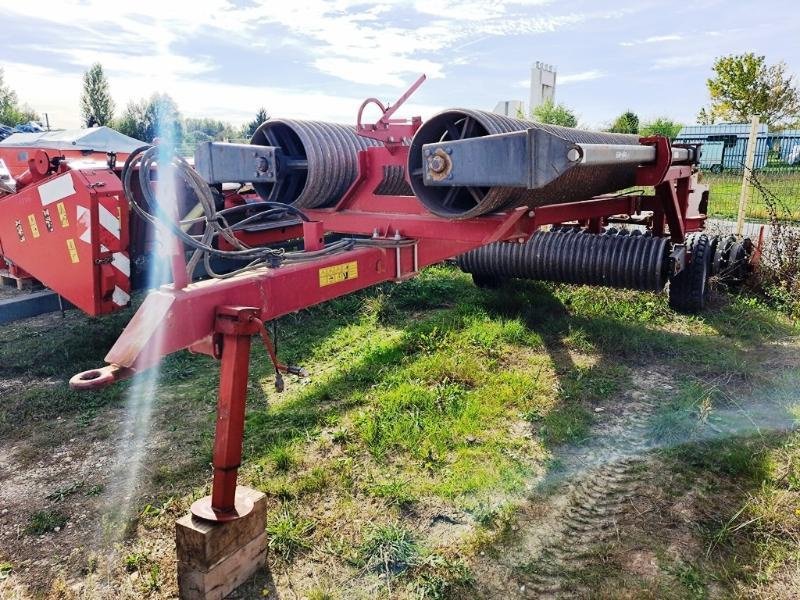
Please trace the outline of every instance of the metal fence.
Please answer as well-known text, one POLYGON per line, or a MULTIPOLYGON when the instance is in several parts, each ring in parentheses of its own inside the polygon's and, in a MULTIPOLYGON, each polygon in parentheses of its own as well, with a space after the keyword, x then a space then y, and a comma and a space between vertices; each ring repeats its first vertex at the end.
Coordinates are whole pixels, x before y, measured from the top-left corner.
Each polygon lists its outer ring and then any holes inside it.
POLYGON ((752 172, 746 168, 751 124, 720 125, 685 127, 676 139, 676 143, 702 143, 701 181, 710 187, 709 214, 712 224, 723 230, 735 230, 741 203, 745 199, 744 216, 744 235, 752 235, 765 223, 774 217, 782 221, 800 222, 800 130, 770 132, 765 124, 759 125, 752 157, 752 172), (749 188, 743 199, 743 184, 749 188), (757 180, 758 185, 752 185, 751 177, 757 180))

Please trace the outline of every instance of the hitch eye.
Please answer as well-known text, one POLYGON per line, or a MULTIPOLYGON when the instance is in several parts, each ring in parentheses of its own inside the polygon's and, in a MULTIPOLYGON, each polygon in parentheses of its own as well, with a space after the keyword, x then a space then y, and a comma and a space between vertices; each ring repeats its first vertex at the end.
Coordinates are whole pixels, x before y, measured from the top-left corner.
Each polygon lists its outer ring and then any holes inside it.
POLYGON ((103 388, 112 384, 119 379, 121 374, 120 368, 113 365, 108 365, 101 368, 88 370, 74 375, 70 380, 69 384, 72 389, 81 390, 103 388))

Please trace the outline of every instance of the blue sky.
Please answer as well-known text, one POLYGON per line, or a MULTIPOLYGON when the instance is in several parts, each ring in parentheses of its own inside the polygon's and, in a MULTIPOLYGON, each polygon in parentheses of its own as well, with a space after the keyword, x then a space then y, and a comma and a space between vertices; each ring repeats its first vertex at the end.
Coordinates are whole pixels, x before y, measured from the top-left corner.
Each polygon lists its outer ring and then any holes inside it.
POLYGON ((791 72, 800 74, 800 3, 789 1, 694 0, 690 2, 643 0, 503 0, 458 2, 449 0, 387 0, 372 2, 349 0, 240 1, 214 0, 192 2, 141 0, 135 2, 23 0, 0 0, 3 40, 0 49, 0 65, 21 99, 40 112, 48 112, 53 126, 74 127, 79 124, 80 75, 93 61, 105 65, 119 112, 126 103, 158 91, 172 94, 185 116, 222 118, 237 123, 248 121, 262 104, 273 115, 352 122, 361 99, 372 95, 391 102, 422 72, 429 76, 406 112, 428 116, 440 109, 457 106, 491 109, 498 100, 527 100, 530 65, 538 60, 558 67, 557 99, 576 111, 582 125, 600 128, 628 107, 645 119, 663 115, 691 124, 699 108, 708 101, 705 83, 715 56, 752 51, 766 55, 769 61, 786 60, 791 72))

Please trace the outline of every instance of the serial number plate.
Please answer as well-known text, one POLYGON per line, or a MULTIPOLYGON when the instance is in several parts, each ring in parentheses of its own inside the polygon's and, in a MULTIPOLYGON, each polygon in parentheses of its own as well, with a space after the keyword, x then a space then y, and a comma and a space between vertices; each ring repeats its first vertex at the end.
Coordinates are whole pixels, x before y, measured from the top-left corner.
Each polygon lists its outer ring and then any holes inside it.
POLYGON ((320 287, 322 287, 349 280, 358 278, 358 263, 355 261, 327 267, 319 269, 319 281, 320 287))

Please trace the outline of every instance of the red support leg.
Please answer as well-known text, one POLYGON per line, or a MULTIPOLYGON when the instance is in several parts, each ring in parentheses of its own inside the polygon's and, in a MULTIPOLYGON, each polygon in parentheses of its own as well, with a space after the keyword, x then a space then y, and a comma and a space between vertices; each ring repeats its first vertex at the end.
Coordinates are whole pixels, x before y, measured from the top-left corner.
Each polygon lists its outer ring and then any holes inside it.
POLYGON ((221 343, 221 360, 219 392, 213 461, 213 474, 212 495, 199 500, 192 505, 191 510, 196 517, 214 521, 227 521, 240 518, 252 510, 252 504, 240 503, 236 495, 238 470, 241 463, 250 352, 252 335, 258 331, 257 310, 253 308, 233 307, 220 307, 217 312, 217 338, 221 343))

